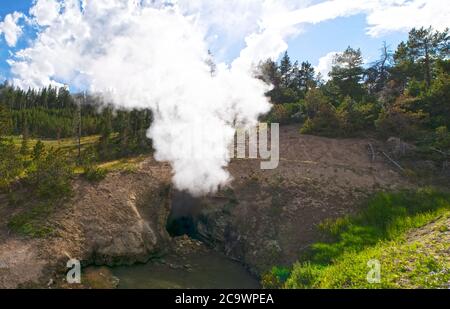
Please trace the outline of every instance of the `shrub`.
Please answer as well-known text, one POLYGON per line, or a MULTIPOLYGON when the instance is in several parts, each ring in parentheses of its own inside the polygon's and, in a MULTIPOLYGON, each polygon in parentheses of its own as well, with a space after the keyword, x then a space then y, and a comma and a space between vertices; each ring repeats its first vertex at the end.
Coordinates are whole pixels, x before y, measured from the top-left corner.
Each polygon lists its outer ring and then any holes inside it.
POLYGON ((17 233, 28 236, 39 238, 48 236, 54 232, 53 228, 47 224, 47 218, 51 213, 53 211, 54 205, 53 203, 47 203, 43 202, 30 209, 19 213, 14 215, 8 223, 8 228, 17 233))
POLYGON ((270 289, 275 289, 282 288, 289 277, 291 273, 290 269, 283 267, 278 267, 274 266, 271 270, 271 271, 263 275, 261 281, 263 288, 270 289))
POLYGON ((98 157, 95 148, 91 147, 89 147, 83 152, 81 160, 84 172, 83 171, 83 176, 86 180, 94 182, 97 182, 102 180, 106 177, 107 171, 106 169, 99 168, 95 166, 95 162, 96 162, 98 157))
POLYGON ((35 160, 39 160, 45 153, 45 146, 40 139, 39 139, 33 148, 32 153, 32 159, 35 160))
POLYGON ((306 134, 316 134, 328 136, 338 136, 340 133, 340 126, 335 107, 329 103, 329 101, 320 89, 313 89, 307 93, 304 102, 304 112, 307 119, 301 129, 301 133, 306 134))
POLYGON ((375 104, 371 103, 358 103, 354 101, 349 97, 348 96, 339 106, 337 110, 337 115, 342 132, 346 136, 351 136, 361 131, 364 131, 373 128, 375 120, 378 118, 378 110, 375 104))
POLYGON ((23 170, 23 162, 19 153, 14 144, 12 140, 2 139, 0 137, 0 190, 9 189, 10 185, 16 178, 22 174, 23 170))
POLYGON ((73 174, 73 166, 63 152, 59 149, 55 150, 51 149, 47 154, 34 161, 29 173, 29 181, 32 186, 39 197, 44 198, 61 198, 70 195, 71 191, 71 178, 73 174))
POLYGON ((287 103, 283 104, 274 104, 271 111, 267 117, 267 121, 275 123, 286 124, 292 123, 298 120, 300 120, 298 116, 300 112, 301 106, 299 103, 287 103))
POLYGON ((393 105, 382 110, 378 119, 376 122, 376 127, 379 134, 383 137, 397 136, 403 139, 410 140, 418 138, 422 130, 423 125, 429 115, 420 110, 414 111, 412 107, 417 101, 417 99, 413 99, 406 97, 400 97, 393 105))
POLYGON ((285 286, 286 288, 303 289, 312 288, 317 287, 322 268, 322 267, 307 262, 305 263, 295 263, 292 272, 290 276, 287 280, 285 286))
POLYGON ((87 180, 93 182, 98 182, 102 180, 106 177, 107 173, 107 170, 102 168, 100 168, 93 166, 87 166, 89 167, 85 167, 84 170, 83 177, 87 180))
POLYGON ((436 138, 435 139, 435 146, 437 147, 445 150, 450 148, 450 133, 447 128, 446 126, 441 126, 436 129, 435 134, 436 138))
POLYGON ((301 134, 317 134, 331 137, 340 136, 340 122, 335 109, 332 105, 327 103, 320 106, 317 112, 313 118, 308 118, 301 129, 301 134))

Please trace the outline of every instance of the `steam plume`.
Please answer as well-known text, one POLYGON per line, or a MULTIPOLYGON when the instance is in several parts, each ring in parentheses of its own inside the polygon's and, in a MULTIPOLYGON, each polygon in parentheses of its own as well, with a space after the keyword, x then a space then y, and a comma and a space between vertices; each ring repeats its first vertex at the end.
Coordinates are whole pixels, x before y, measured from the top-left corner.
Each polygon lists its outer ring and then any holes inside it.
POLYGON ((196 195, 210 192, 229 181, 229 174, 225 169, 230 159, 227 149, 234 137, 235 125, 255 125, 259 115, 269 111, 270 105, 264 95, 269 87, 253 76, 254 64, 269 58, 276 58, 287 49, 286 38, 299 33, 301 23, 318 23, 325 20, 362 13, 368 14, 369 35, 377 35, 383 32, 429 23, 438 26, 444 25, 448 19, 448 10, 441 14, 442 8, 438 0, 389 1, 385 0, 335 0, 307 6, 317 1, 303 0, 118 0, 35 0, 28 14, 14 13, 15 18, 1 25, 15 31, 9 31, 8 44, 14 47, 23 27, 15 25, 21 20, 37 30, 37 37, 31 40, 27 48, 17 51, 9 60, 14 84, 22 88, 38 88, 50 85, 61 86, 68 83, 74 91, 85 89, 102 95, 105 100, 119 108, 150 108, 156 117, 147 135, 153 139, 157 160, 167 160, 172 164, 174 172, 173 180, 178 189, 187 190, 196 195), (213 77, 208 62, 209 45, 215 45, 219 57, 228 49, 235 48, 244 37, 246 45, 230 65, 219 63, 213 77), (395 18, 404 11, 415 19, 395 18), (391 12, 389 19, 381 18, 383 12, 391 12))

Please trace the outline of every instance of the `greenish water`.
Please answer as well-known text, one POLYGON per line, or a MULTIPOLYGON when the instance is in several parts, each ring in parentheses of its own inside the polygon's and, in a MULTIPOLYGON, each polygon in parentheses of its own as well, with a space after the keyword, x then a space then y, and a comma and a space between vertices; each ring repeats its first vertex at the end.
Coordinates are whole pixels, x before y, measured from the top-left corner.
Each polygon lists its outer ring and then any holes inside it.
POLYGON ((258 280, 250 274, 241 264, 237 263, 214 251, 209 252, 195 253, 183 257, 178 260, 172 258, 164 264, 156 262, 152 262, 145 264, 130 266, 118 267, 113 269, 113 275, 120 279, 119 288, 126 289, 153 289, 160 288, 165 289, 188 288, 196 288, 203 289, 207 288, 220 289, 235 288, 239 289, 260 288, 258 280))

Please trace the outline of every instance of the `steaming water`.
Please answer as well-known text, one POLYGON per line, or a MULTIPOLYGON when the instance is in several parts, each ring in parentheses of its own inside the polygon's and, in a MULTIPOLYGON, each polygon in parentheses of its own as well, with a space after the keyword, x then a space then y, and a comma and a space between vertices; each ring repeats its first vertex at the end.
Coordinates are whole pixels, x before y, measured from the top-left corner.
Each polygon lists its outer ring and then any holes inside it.
POLYGON ((113 274, 120 279, 119 288, 126 289, 153 289, 160 288, 164 289, 185 288, 214 288, 222 289, 233 288, 241 289, 252 288, 260 288, 258 280, 249 273, 242 265, 227 258, 221 254, 214 251, 209 251, 205 253, 194 253, 185 257, 186 258, 179 262, 182 266, 189 264, 191 267, 189 271, 186 267, 174 269, 164 264, 153 262, 139 265, 119 267, 113 269, 113 274))

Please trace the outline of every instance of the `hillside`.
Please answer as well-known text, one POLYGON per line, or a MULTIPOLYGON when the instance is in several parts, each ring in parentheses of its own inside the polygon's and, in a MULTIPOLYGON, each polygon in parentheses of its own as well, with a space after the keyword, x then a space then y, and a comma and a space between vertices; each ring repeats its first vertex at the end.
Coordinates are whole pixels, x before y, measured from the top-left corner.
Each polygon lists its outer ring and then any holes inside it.
POLYGON ((33 283, 46 284, 51 279, 57 281, 68 257, 80 258, 84 265, 119 265, 144 261, 172 250, 173 240, 166 229, 167 219, 176 220, 190 218, 193 225, 191 236, 197 238, 245 264, 254 274, 261 275, 274 265, 290 265, 313 243, 321 238, 316 227, 324 220, 336 218, 358 211, 359 201, 380 190, 393 190, 415 187, 408 179, 398 173, 394 167, 380 157, 373 161, 367 150, 367 144, 375 142, 362 139, 331 139, 298 134, 298 126, 282 127, 280 146, 281 160, 279 169, 272 171, 260 171, 258 160, 234 160, 229 167, 234 179, 231 185, 215 195, 193 201, 195 205, 201 206, 199 213, 186 211, 183 218, 173 217, 173 206, 178 203, 177 194, 169 185, 171 170, 167 164, 155 162, 150 156, 132 169, 112 172, 97 184, 79 178, 73 182, 74 196, 58 205, 43 219, 30 219, 31 226, 48 226, 51 232, 42 237, 32 237, 12 231, 8 226, 11 219, 33 207, 33 200, 21 206, 15 206, 3 195, 0 210, 0 259, 5 264, 1 271, 1 286, 8 287, 33 283))

